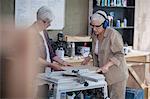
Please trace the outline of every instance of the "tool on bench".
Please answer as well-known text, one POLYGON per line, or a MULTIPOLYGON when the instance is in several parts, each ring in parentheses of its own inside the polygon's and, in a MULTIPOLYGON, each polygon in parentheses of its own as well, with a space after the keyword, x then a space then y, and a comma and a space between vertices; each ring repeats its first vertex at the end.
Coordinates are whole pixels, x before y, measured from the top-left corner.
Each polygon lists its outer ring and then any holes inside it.
POLYGON ((78 77, 77 82, 81 83, 79 84, 84 84, 84 86, 88 86, 89 85, 87 81, 85 80, 89 80, 94 82, 98 82, 98 80, 90 77, 84 76, 79 73, 79 70, 72 70, 72 73, 65 73, 61 74, 64 76, 77 77, 78 77))

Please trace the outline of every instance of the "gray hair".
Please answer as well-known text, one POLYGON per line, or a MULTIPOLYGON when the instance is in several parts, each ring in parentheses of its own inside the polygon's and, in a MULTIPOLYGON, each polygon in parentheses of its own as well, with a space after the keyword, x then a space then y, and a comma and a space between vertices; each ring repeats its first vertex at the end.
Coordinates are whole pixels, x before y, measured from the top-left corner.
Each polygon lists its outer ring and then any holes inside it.
POLYGON ((43 6, 39 8, 37 12, 37 20, 47 20, 52 21, 54 18, 54 16, 52 12, 48 7, 44 6, 43 6))
POLYGON ((107 14, 103 11, 101 10, 99 10, 95 12, 91 17, 91 21, 96 20, 98 20, 100 23, 101 24, 108 18, 107 14))

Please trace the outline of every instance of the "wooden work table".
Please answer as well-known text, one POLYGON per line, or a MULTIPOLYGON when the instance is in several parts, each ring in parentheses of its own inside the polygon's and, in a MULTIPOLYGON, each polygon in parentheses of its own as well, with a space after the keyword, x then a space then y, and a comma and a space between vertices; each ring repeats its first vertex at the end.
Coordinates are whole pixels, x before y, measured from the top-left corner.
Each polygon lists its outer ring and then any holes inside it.
MULTIPOLYGON (((148 78, 150 74, 150 63, 146 63, 144 62, 149 62, 150 60, 150 52, 139 51, 137 50, 132 50, 132 51, 128 53, 125 57, 127 61, 129 72, 129 77, 127 85, 128 87, 137 88, 141 88, 145 90, 145 99, 150 99, 150 84, 148 85, 149 84, 145 82, 146 80, 146 78, 148 78)), ((73 58, 65 57, 64 60, 74 65, 75 66, 79 66, 84 59, 82 56, 76 56, 73 58)), ((89 65, 92 65, 92 59, 91 62, 90 61, 89 65)), ((149 80, 148 82, 150 82, 149 80)))
POLYGON ((130 73, 128 80, 127 86, 129 87, 136 88, 140 88, 144 89, 145 92, 143 93, 145 94, 144 99, 150 99, 150 81, 149 81, 150 79, 150 62, 149 64, 150 60, 150 52, 136 51, 134 51, 130 53, 126 56, 125 55, 128 65, 129 75, 130 73), (147 79, 148 77, 149 79, 147 79))
MULTIPOLYGON (((141 62, 145 61, 149 61, 148 56, 149 58, 150 52, 146 52, 142 51, 133 50, 126 55, 125 56, 125 57, 127 61, 143 61, 141 62)), ((64 60, 71 63, 75 64, 79 63, 80 65, 81 63, 84 59, 83 56, 77 56, 73 57, 65 57, 64 60)), ((92 60, 91 61, 92 63, 92 60)))

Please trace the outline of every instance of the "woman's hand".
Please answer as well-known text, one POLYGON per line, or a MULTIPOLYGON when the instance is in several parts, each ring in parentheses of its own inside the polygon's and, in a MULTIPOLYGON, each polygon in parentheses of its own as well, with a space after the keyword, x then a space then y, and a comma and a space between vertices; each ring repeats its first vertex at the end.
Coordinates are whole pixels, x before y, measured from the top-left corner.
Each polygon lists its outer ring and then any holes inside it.
POLYGON ((105 73, 109 71, 109 66, 105 65, 103 66, 98 69, 97 70, 98 73, 103 72, 101 73, 105 73))
POLYGON ((82 60, 81 65, 85 65, 88 64, 89 60, 90 62, 91 57, 89 56, 87 57, 85 57, 83 61, 82 60))
POLYGON ((57 56, 53 57, 53 60, 64 66, 73 66, 71 64, 61 59, 57 56))
POLYGON ((100 72, 105 73, 109 71, 109 67, 111 67, 114 63, 112 61, 108 61, 110 62, 106 62, 108 63, 104 65, 97 70, 97 72, 100 72))
POLYGON ((50 63, 49 68, 50 66, 53 70, 58 71, 62 71, 65 70, 61 68, 61 66, 56 63, 50 63))
POLYGON ((65 61, 63 61, 62 65, 65 66, 73 66, 71 64, 65 61))

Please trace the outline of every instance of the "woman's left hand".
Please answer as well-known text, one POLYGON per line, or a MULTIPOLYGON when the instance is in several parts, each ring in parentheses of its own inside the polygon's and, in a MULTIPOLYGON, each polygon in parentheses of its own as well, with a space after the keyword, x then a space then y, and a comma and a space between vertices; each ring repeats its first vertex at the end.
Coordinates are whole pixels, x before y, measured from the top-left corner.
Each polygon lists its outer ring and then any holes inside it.
POLYGON ((71 64, 65 61, 63 61, 62 65, 65 66, 73 66, 71 64))
POLYGON ((114 63, 111 61, 108 62, 97 70, 97 72, 100 72, 105 73, 109 71, 109 67, 111 67, 114 63))
POLYGON ((106 65, 103 66, 96 71, 99 72, 105 73, 109 71, 109 67, 106 65))

